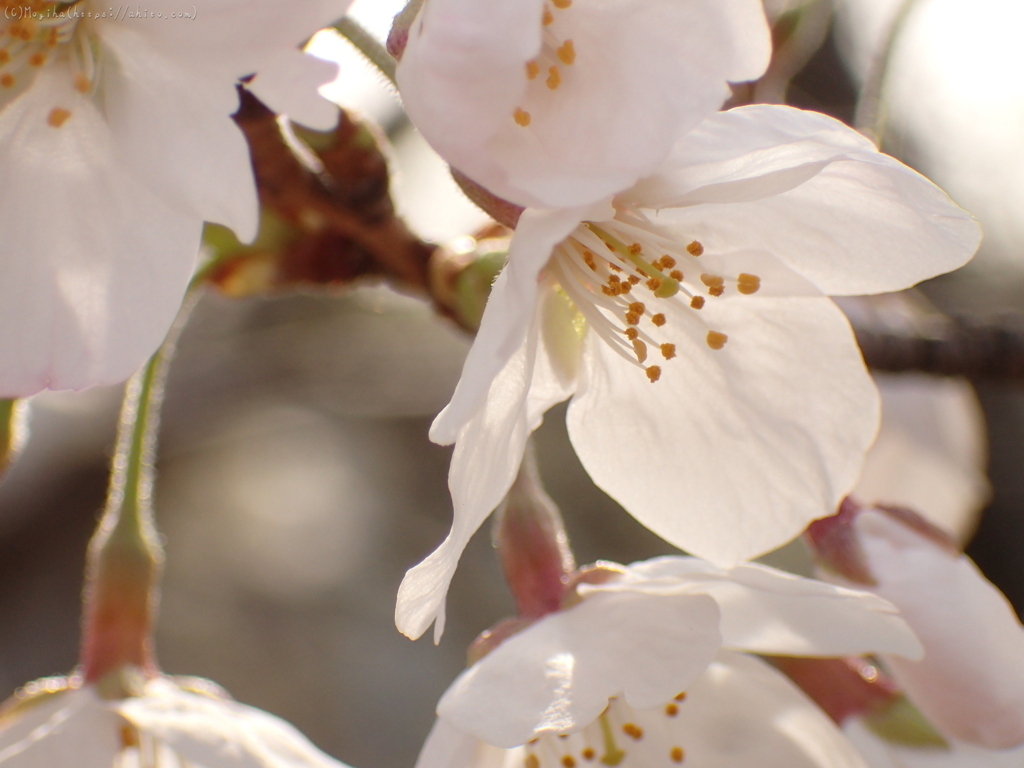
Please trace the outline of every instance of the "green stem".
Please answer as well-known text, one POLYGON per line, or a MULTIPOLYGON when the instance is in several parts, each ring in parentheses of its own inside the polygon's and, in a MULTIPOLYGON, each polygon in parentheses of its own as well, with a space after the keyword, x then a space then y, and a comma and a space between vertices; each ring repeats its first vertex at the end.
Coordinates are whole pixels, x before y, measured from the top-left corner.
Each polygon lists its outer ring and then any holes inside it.
POLYGON ((333 28, 346 39, 397 88, 396 75, 396 61, 388 52, 385 46, 356 21, 347 16, 334 23, 333 28))
MULTIPOLYGON (((83 612, 82 673, 86 682, 96 682, 127 665, 135 666, 150 674, 156 674, 156 662, 153 654, 152 631, 158 603, 157 593, 163 560, 163 550, 153 517, 151 493, 159 419, 167 373, 177 340, 198 295, 195 282, 187 294, 179 315, 163 344, 142 369, 129 380, 119 422, 117 444, 112 464, 112 473, 106 506, 88 550, 83 612)), ((116 690, 111 695, 124 695, 116 690)))
POLYGON ((856 107, 853 123, 853 127, 880 145, 886 126, 887 114, 883 106, 883 100, 887 73, 901 31, 917 0, 903 0, 890 25, 885 39, 881 47, 871 62, 856 107))

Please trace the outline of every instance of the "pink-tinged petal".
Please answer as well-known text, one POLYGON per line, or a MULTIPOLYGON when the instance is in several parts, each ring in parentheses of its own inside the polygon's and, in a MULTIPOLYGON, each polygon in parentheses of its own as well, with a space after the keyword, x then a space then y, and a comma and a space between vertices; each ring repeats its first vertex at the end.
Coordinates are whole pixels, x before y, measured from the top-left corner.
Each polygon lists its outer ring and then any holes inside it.
POLYGON ((46 700, 32 706, 22 715, 8 715, 0 724, 0 766, 7 768, 37 768, 41 766, 75 766, 79 768, 110 768, 115 762, 121 746, 118 733, 125 722, 111 711, 90 687, 52 695, 46 700))
POLYGON ((541 3, 429 0, 413 27, 397 75, 407 112, 426 138, 451 164, 493 192, 518 204, 537 206, 576 206, 616 193, 657 168, 678 137, 720 107, 730 94, 726 81, 757 78, 767 64, 771 44, 761 4, 748 0, 679 2, 665 0, 600 0, 553 11, 553 21, 543 29, 551 51, 541 57, 539 74, 529 80, 524 67, 541 52, 541 3), (573 45, 570 65, 555 52, 568 41, 573 45), (525 125, 512 117, 530 115, 525 125), (558 78, 552 89, 548 76, 558 78))
POLYGON ((451 401, 431 425, 430 439, 439 444, 449 444, 455 441, 465 425, 479 413, 495 378, 522 345, 533 317, 538 294, 539 274, 546 264, 555 245, 567 237, 583 218, 601 218, 609 207, 604 204, 589 209, 573 209, 544 211, 527 209, 521 217, 510 247, 507 264, 493 285, 475 341, 466 359, 461 377, 451 401))
POLYGON ((295 50, 283 49, 266 60, 254 79, 246 86, 275 113, 285 114, 293 121, 319 131, 327 131, 333 129, 337 123, 339 111, 336 106, 320 96, 317 89, 336 78, 338 69, 337 64, 295 50))
POLYGON ((151 47, 147 36, 117 24, 104 29, 103 42, 112 58, 103 74, 105 111, 122 164, 133 171, 171 206, 184 213, 231 227, 242 241, 249 241, 256 235, 258 206, 248 147, 243 135, 230 117, 239 104, 234 81, 225 77, 212 77, 191 65, 176 60, 151 47))
POLYGON ((679 745, 686 755, 683 764, 716 768, 867 768, 858 753, 826 715, 782 674, 754 657, 722 651, 705 673, 687 692, 686 699, 679 706, 678 723, 671 724, 679 745))
POLYGON ((901 686, 932 723, 948 736, 991 749, 1006 749, 1024 744, 1024 630, 1010 604, 966 556, 954 556, 905 526, 878 512, 864 511, 854 523, 871 570, 879 585, 872 590, 894 603, 922 641, 926 654, 922 661, 911 662, 896 658, 886 659, 901 686))
POLYGON ((0 305, 0 397, 26 396, 44 389, 74 389, 120 381, 132 374, 161 343, 176 314, 194 268, 201 232, 201 218, 173 211, 121 167, 109 128, 93 104, 73 89, 70 68, 55 64, 42 68, 33 87, 0 113, 0 230, 5 234, 0 247, 4 292, 0 305), (68 113, 60 127, 53 127, 49 121, 55 107, 68 113))
POLYGON ((181 760, 207 768, 347 768, 344 764, 323 753, 290 724, 263 711, 228 700, 218 699, 181 690, 166 680, 157 680, 147 684, 144 696, 125 699, 114 705, 117 711, 140 730, 164 742, 181 760))
POLYGON ((810 521, 830 512, 853 487, 878 424, 878 394, 864 366, 846 318, 830 300, 822 297, 760 297, 735 294, 709 300, 700 313, 682 309, 667 316, 667 324, 655 330, 657 340, 675 343, 675 359, 660 362, 661 378, 652 385, 642 371, 595 338, 589 339, 581 381, 566 418, 576 452, 593 479, 645 526, 675 545, 726 568, 771 550, 798 535, 810 521), (728 340, 720 350, 708 347, 708 331, 725 334, 728 340), (629 414, 629 418, 608 418, 608 414, 629 414))
POLYGON ((915 510, 962 542, 966 542, 974 532, 978 518, 991 493, 987 477, 987 446, 983 414, 972 386, 965 380, 919 374, 876 374, 875 379, 882 397, 882 419, 880 432, 867 457, 861 478, 854 491, 854 497, 863 502, 902 506, 915 510))
POLYGON ((920 659, 922 651, 920 644, 892 604, 870 593, 852 590, 797 576, 758 564, 746 564, 730 569, 721 569, 711 563, 694 558, 668 556, 629 565, 622 578, 601 586, 582 586, 580 592, 637 591, 653 594, 707 594, 715 599, 722 614, 721 627, 724 645, 732 649, 772 655, 832 657, 882 652, 920 659))
POLYGON ((399 630, 411 638, 417 638, 436 620, 434 636, 438 642, 444 630, 446 593, 462 552, 470 538, 502 500, 516 478, 529 435, 541 424, 546 409, 570 396, 574 382, 562 377, 547 345, 542 326, 545 304, 536 308, 526 339, 490 382, 480 409, 462 428, 457 437, 449 475, 454 512, 452 530, 440 546, 421 563, 408 571, 400 587, 396 609, 396 624, 399 630))
POLYGON ((506 641, 459 676, 438 703, 439 717, 493 745, 510 748, 525 743, 538 734, 578 731, 597 719, 613 696, 622 696, 630 707, 644 709, 662 705, 697 679, 714 657, 721 640, 718 630, 719 613, 713 599, 700 595, 655 596, 632 593, 591 595, 573 608, 549 615, 506 641))

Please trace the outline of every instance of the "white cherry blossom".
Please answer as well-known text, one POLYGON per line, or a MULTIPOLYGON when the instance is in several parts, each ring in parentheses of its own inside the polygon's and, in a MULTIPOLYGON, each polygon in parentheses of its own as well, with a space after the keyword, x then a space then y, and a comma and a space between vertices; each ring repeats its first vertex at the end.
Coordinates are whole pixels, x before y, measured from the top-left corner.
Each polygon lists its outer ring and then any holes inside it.
POLYGON ((56 2, 4 0, 0 17, 0 173, 5 181, 0 196, 0 261, 4 276, 0 307, 0 397, 28 395, 43 389, 74 389, 126 379, 160 343, 176 313, 195 266, 204 219, 226 224, 244 240, 254 237, 257 223, 256 193, 246 141, 230 117, 238 105, 237 80, 255 75, 250 86, 272 106, 316 127, 329 127, 336 111, 316 94, 316 86, 332 78, 335 65, 303 55, 297 45, 347 9, 348 0, 316 0, 297 4, 274 0, 198 0, 194 3, 160 0, 147 3, 144 16, 128 5, 113 7, 95 0, 56 2))
POLYGON ((969 558, 937 545, 934 541, 882 512, 863 510, 852 522, 854 534, 876 585, 864 587, 892 602, 920 638, 927 655, 918 661, 886 657, 885 662, 910 699, 944 736, 992 750, 1004 750, 1024 745, 1024 630, 1007 598, 985 578, 969 558))
POLYGON ((768 65, 771 43, 760 0, 469 0, 426 0, 412 24, 396 73, 406 113, 434 148, 452 165, 495 194, 521 205, 557 206, 586 204, 630 186, 636 179, 654 171, 680 135, 719 108, 730 95, 728 82, 757 79, 768 65))
POLYGON ((419 758, 416 768, 519 768, 581 768, 589 763, 636 768, 671 768, 682 763, 720 768, 744 768, 753 763, 774 768, 851 767, 863 765, 829 719, 778 672, 737 650, 769 654, 833 655, 872 648, 917 656, 920 645, 888 604, 861 592, 840 589, 757 565, 744 565, 727 571, 693 558, 664 557, 626 567, 620 577, 600 585, 580 585, 581 602, 544 617, 504 641, 463 673, 442 697, 437 710, 439 718, 419 758))
POLYGON ((171 768, 348 768, 319 750, 291 725, 263 711, 233 702, 208 681, 184 679, 181 684, 170 678, 160 677, 147 681, 137 697, 112 700, 103 699, 94 686, 68 687, 65 680, 42 680, 30 687, 31 697, 0 717, 0 765, 8 768, 171 768))
POLYGON ((446 589, 465 543, 506 493, 518 469, 526 439, 551 405, 572 396, 567 418, 572 445, 593 480, 642 523, 676 546, 726 566, 771 550, 799 534, 811 520, 829 513, 854 486, 878 425, 878 398, 846 319, 826 294, 859 294, 897 290, 964 264, 981 239, 976 223, 927 180, 876 149, 867 140, 831 118, 786 107, 752 106, 714 115, 680 141, 662 171, 610 200, 581 209, 525 210, 452 400, 430 429, 434 442, 456 444, 449 480, 454 506, 453 531, 435 552, 408 573, 400 589, 396 620, 403 633, 418 637, 436 617, 435 637, 441 636, 446 589))

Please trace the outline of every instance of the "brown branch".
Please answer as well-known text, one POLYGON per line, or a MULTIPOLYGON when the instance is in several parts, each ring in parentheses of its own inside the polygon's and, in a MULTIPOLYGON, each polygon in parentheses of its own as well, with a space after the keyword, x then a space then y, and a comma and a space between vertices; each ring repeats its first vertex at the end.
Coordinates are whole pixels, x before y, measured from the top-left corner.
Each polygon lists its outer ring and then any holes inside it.
POLYGON ((240 89, 240 107, 234 119, 247 137, 261 204, 293 227, 298 234, 276 261, 276 284, 349 282, 364 275, 391 276, 405 288, 428 290, 428 260, 435 247, 417 238, 396 214, 389 194, 389 178, 385 159, 365 126, 356 123, 343 111, 333 134, 306 134, 314 143, 310 150, 320 168, 309 167, 293 152, 279 126, 276 115, 245 89, 240 89))
POLYGON ((980 379, 1024 380, 1024 315, 1006 314, 984 319, 966 316, 947 317, 930 323, 926 333, 913 334, 876 327, 854 326, 866 363, 871 369, 893 372, 908 372, 915 371, 946 375, 959 375, 980 379))

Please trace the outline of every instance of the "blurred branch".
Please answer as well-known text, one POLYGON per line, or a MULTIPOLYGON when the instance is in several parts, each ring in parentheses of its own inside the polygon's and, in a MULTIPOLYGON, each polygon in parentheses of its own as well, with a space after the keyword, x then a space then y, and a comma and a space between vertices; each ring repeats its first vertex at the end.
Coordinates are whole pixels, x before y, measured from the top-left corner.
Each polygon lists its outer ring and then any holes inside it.
POLYGON ((890 25, 883 43, 871 61, 858 101, 852 126, 879 145, 883 137, 887 116, 883 103, 884 91, 887 73, 897 41, 904 24, 915 4, 916 0, 903 0, 890 25))
POLYGON ((874 370, 894 372, 922 372, 945 375, 957 375, 982 379, 1024 380, 1024 314, 1007 314, 985 319, 965 316, 946 317, 931 321, 926 333, 910 333, 854 324, 854 329, 867 365, 874 370))

